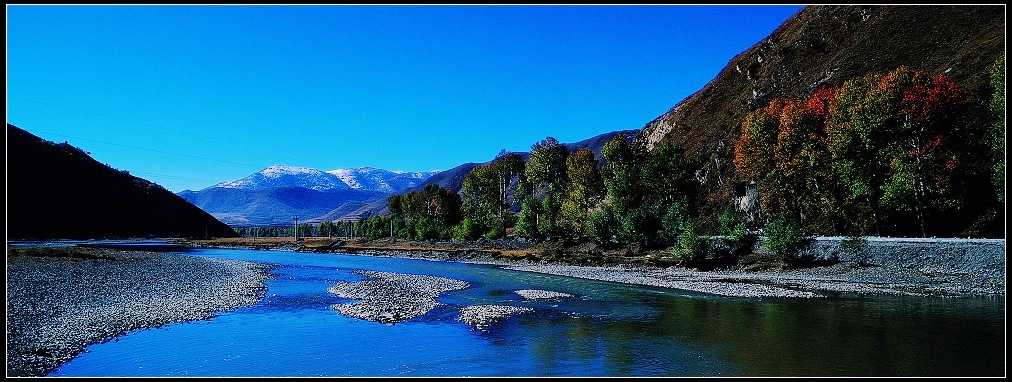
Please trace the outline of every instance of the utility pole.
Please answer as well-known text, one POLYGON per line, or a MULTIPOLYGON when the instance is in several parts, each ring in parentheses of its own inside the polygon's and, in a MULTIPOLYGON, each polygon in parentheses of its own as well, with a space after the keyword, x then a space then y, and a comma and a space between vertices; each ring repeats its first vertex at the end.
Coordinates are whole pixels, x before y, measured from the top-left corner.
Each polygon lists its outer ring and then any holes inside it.
POLYGON ((295 216, 295 228, 294 235, 295 241, 297 244, 298 236, 298 218, 299 217, 295 216))

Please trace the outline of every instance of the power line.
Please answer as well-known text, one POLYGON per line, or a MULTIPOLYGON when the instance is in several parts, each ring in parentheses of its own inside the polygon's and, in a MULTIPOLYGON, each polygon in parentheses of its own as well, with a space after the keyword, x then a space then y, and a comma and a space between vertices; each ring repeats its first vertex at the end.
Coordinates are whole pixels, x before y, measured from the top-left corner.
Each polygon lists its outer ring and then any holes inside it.
POLYGON ((26 131, 33 132, 37 135, 40 133, 87 141, 135 149, 161 153, 204 160, 213 161, 244 166, 255 168, 261 168, 262 166, 253 165, 249 164, 202 157, 185 154, 171 152, 140 147, 133 146, 90 139, 66 135, 64 134, 25 129, 26 131))
MULTIPOLYGON (((211 139, 232 144, 244 145, 270 151, 305 156, 308 154, 304 152, 296 152, 284 150, 280 150, 275 147, 269 147, 217 137, 196 133, 189 131, 170 128, 158 125, 138 121, 79 109, 20 97, 8 95, 7 97, 48 106, 69 110, 73 111, 136 124, 152 127, 169 131, 197 136, 202 138, 211 139)), ((307 153, 321 159, 326 158, 307 153)))
POLYGON ((197 178, 183 177, 172 175, 161 174, 155 173, 136 171, 128 171, 132 174, 139 174, 146 175, 155 176, 180 180, 200 181, 205 182, 220 183, 220 181, 204 179, 197 178))

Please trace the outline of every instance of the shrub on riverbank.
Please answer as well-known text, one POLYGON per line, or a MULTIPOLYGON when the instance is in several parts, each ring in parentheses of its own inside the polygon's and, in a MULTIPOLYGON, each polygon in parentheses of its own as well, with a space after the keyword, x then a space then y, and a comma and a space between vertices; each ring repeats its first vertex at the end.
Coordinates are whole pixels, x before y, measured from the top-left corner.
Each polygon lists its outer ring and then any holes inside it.
POLYGON ((766 251, 775 255, 785 260, 790 260, 796 252, 802 235, 799 225, 786 216, 780 215, 769 222, 763 230, 763 247, 766 251))

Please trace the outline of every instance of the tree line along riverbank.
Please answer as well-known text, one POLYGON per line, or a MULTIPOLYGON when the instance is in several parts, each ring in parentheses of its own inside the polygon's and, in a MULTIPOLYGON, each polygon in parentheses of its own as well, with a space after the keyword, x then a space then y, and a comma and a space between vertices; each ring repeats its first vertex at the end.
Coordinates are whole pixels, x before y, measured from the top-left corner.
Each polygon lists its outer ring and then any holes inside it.
POLYGON ((184 243, 198 247, 272 249, 316 252, 389 254, 445 260, 524 261, 535 263, 551 263, 581 266, 639 265, 652 268, 678 268, 702 272, 731 271, 778 272, 839 266, 857 268, 872 268, 912 270, 930 278, 945 275, 959 275, 975 279, 974 283, 991 285, 981 289, 1004 294, 1005 258, 1005 239, 850 237, 816 237, 799 240, 787 257, 768 251, 761 238, 747 238, 734 242, 724 237, 711 237, 707 242, 705 254, 693 262, 685 262, 676 258, 670 250, 631 251, 627 248, 606 248, 591 242, 512 240, 482 240, 465 242, 443 241, 412 241, 400 239, 359 239, 309 237, 296 240, 291 238, 249 238, 193 239, 184 243))

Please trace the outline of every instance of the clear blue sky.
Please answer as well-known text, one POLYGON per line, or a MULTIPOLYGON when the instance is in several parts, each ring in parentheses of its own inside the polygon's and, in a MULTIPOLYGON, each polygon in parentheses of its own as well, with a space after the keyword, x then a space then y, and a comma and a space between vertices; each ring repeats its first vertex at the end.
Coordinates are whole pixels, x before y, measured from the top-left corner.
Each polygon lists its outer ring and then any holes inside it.
POLYGON ((222 181, 238 179, 275 164, 330 170, 368 166, 403 171, 446 170, 462 163, 489 161, 501 150, 528 151, 533 144, 549 135, 566 144, 615 130, 639 129, 706 84, 737 54, 759 42, 803 6, 798 5, 502 6, 435 6, 95 5, 89 6, 7 5, 7 121, 45 139, 71 144, 91 153, 94 159, 159 184, 173 192, 202 189, 222 181))

